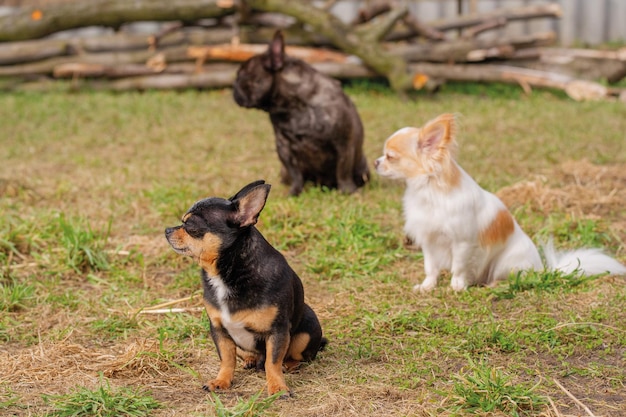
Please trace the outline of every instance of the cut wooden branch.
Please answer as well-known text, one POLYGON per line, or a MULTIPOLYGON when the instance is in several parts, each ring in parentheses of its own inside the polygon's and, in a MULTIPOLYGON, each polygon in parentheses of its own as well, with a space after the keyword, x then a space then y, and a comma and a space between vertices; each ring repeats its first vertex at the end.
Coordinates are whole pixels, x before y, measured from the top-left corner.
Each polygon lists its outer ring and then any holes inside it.
MULTIPOLYGON (((44 60, 48 58, 79 55, 86 53, 106 53, 141 50, 148 51, 151 47, 150 37, 145 35, 125 33, 116 33, 114 34, 82 38, 60 39, 43 39, 0 43, 0 65, 21 64, 44 60)), ((163 48, 184 45, 203 45, 229 42, 232 38, 233 33, 231 29, 217 28, 209 30, 203 30, 191 29, 169 34, 161 39, 159 46, 163 48)))
POLYGON ((561 16, 561 10, 559 5, 555 4, 539 5, 508 9, 498 9, 494 11, 486 13, 478 13, 462 15, 457 17, 443 19, 430 22, 426 26, 421 24, 410 14, 406 17, 405 26, 406 30, 398 29, 386 36, 385 40, 389 42, 394 42, 404 40, 409 40, 417 36, 421 36, 433 40, 441 40, 445 38, 444 32, 450 30, 466 29, 467 30, 481 30, 484 24, 488 27, 492 22, 523 20, 548 17, 557 18, 561 16))
POLYGON ((516 52, 512 58, 511 65, 534 69, 561 73, 569 76, 592 80, 604 79, 611 83, 616 83, 626 76, 626 48, 615 50, 572 49, 562 48, 527 48, 516 52))
POLYGON ((219 0, 178 0, 174 2, 169 0, 91 0, 84 2, 76 2, 53 4, 38 7, 30 6, 25 6, 8 15, 0 16, 0 42, 34 39, 64 30, 92 26, 118 27, 125 23, 136 21, 193 21, 204 18, 218 18, 237 12, 233 2, 226 4, 219 0))
MULTIPOLYGON (((0 66, 0 76, 5 76, 43 74, 51 74, 55 68, 61 65, 73 63, 90 64, 98 64, 112 66, 123 64, 143 64, 155 56, 155 53, 145 50, 131 51, 93 54, 85 54, 73 56, 52 58, 20 65, 0 66)), ((178 47, 166 48, 159 52, 167 62, 177 62, 189 60, 187 53, 187 47, 183 46, 176 46, 178 47)))
POLYGON ((533 70, 510 66, 485 64, 475 65, 468 64, 462 65, 452 65, 425 63, 409 64, 413 77, 424 76, 454 81, 495 82, 511 83, 520 85, 527 91, 532 87, 552 88, 564 91, 568 96, 577 101, 598 100, 610 98, 620 90, 610 89, 598 83, 582 80, 559 74, 533 70))
MULTIPOLYGON (((267 50, 267 45, 257 44, 221 44, 219 45, 201 46, 189 47, 188 52, 189 57, 202 61, 216 60, 236 62, 242 62, 250 58, 255 55, 263 53, 267 50)), ((293 46, 285 46, 285 52, 290 56, 301 59, 309 63, 322 62, 330 62, 343 63, 350 59, 348 55, 335 51, 317 48, 293 46)))
POLYGON ((530 46, 535 45, 543 45, 552 42, 556 39, 556 35, 552 32, 547 34, 543 33, 532 36, 525 36, 517 38, 475 39, 459 39, 443 42, 411 44, 387 44, 390 54, 400 56, 409 62, 419 62, 423 61, 438 62, 476 62, 491 58, 510 58, 514 56, 518 45, 530 46))
POLYGON ((493 20, 488 20, 480 24, 468 28, 463 31, 463 38, 469 39, 474 38, 479 34, 486 31, 504 27, 508 22, 506 18, 502 16, 500 16, 492 19, 493 20))
POLYGON ((177 90, 193 88, 223 88, 232 86, 235 79, 237 70, 239 66, 235 64, 213 64, 211 67, 205 66, 205 71, 188 74, 164 74, 125 78, 113 81, 109 83, 95 85, 94 88, 105 89, 109 89, 115 91, 150 90, 177 90))
MULTIPOLYGON (((199 20, 199 21, 188 23, 180 21, 172 23, 163 28, 158 32, 147 37, 150 48, 154 50, 161 46, 171 45, 171 38, 182 33, 182 38, 186 38, 185 33, 185 29, 193 28, 197 32, 205 34, 211 34, 220 32, 219 29, 221 29, 222 34, 226 33, 228 37, 232 37, 233 33, 233 29, 219 28, 214 24, 199 20), (199 31, 199 28, 205 29, 199 31)), ((211 43, 211 39, 206 39, 203 41, 211 43)))
POLYGON ((155 68, 147 65, 133 64, 128 64, 113 66, 100 64, 80 63, 67 63, 56 66, 53 70, 53 76, 56 78, 74 78, 78 77, 85 78, 101 77, 114 78, 119 78, 154 74, 162 71, 166 68, 155 68))
POLYGON ((359 39, 359 42, 372 43, 378 43, 391 31, 398 21, 408 15, 408 10, 405 6, 392 9, 388 12, 374 21, 367 22, 355 27, 354 33, 358 35, 359 39))
MULTIPOLYGON (((274 28, 274 30, 279 29, 284 30, 298 23, 295 18, 279 13, 253 13, 240 20, 239 24, 262 26, 274 28)), ((240 12, 240 16, 244 13, 240 12)))
POLYGON ((381 78, 380 75, 361 64, 352 62, 339 63, 335 62, 318 62, 311 65, 317 70, 331 77, 344 80, 363 79, 381 78))
POLYGON ((29 41, 5 43, 0 44, 0 65, 7 65, 40 60, 52 57, 66 55, 70 52, 70 46, 68 42, 64 40, 48 40, 46 41, 29 41))
POLYGON ((421 36, 427 39, 435 41, 441 41, 445 39, 445 34, 440 31, 435 29, 429 25, 423 23, 411 14, 409 14, 403 18, 404 24, 409 28, 412 33, 418 36, 421 36))
POLYGON ((509 21, 523 20, 548 17, 557 18, 562 15, 562 10, 559 4, 540 4, 516 8, 511 8, 497 9, 488 13, 477 13, 462 15, 452 18, 429 22, 430 26, 438 30, 443 31, 470 28, 498 18, 503 18, 509 21))
POLYGON ((366 8, 362 8, 358 11, 357 15, 351 24, 356 25, 364 23, 370 21, 378 16, 390 11, 392 7, 388 1, 377 1, 366 8))
POLYGON ((89 64, 73 63, 63 64, 55 67, 53 74, 55 78, 61 79, 66 78, 74 79, 81 78, 101 78, 114 79, 139 76, 161 74, 192 74, 198 72, 197 66, 190 62, 179 62, 177 63, 170 63, 160 66, 137 64, 124 64, 112 66, 97 64, 89 64))

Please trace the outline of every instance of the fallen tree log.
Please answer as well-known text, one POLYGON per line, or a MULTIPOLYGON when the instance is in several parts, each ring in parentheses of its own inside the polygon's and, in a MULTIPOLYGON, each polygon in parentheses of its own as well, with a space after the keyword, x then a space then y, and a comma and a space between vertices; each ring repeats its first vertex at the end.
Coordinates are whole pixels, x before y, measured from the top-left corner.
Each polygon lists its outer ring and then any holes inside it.
POLYGON ((483 61, 490 58, 512 58, 520 46, 525 47, 549 45, 555 42, 557 35, 553 32, 549 32, 515 38, 475 39, 468 39, 462 38, 444 42, 409 44, 386 44, 390 54, 403 57, 408 62, 418 62, 422 61, 437 62, 470 62, 483 61))
POLYGON ((626 76, 626 48, 614 50, 569 49, 563 48, 529 48, 515 52, 508 64, 526 68, 561 73, 569 76, 591 80, 606 80, 610 83, 617 83, 626 76))
POLYGON ((95 84, 93 87, 97 89, 103 89, 117 91, 150 90, 158 90, 162 89, 175 90, 194 88, 222 88, 232 86, 236 76, 238 65, 232 64, 214 64, 214 66, 204 72, 185 74, 164 74, 148 76, 135 77, 131 77, 114 81, 104 84, 95 84))
POLYGON ((61 40, 47 40, 45 41, 31 41, 15 42, 0 44, 0 65, 5 65, 35 61, 58 56, 67 55, 70 53, 70 47, 67 41, 61 40))
POLYGON ((527 93, 531 92, 532 87, 550 88, 564 91, 568 96, 577 101, 598 100, 615 96, 620 90, 608 88, 598 83, 574 78, 565 75, 504 65, 484 64, 477 65, 465 64, 452 65, 425 63, 418 63, 409 65, 413 77, 421 80, 423 77, 453 81, 494 82, 510 83, 520 85, 527 93))
POLYGON ((237 11, 233 1, 207 0, 178 0, 174 2, 169 0, 89 0, 91 1, 55 4, 37 7, 31 6, 20 7, 16 12, 0 17, 0 41, 13 41, 35 39, 57 32, 65 30, 91 26, 101 26, 117 28, 126 23, 136 21, 193 21, 204 18, 218 18, 233 14, 237 11))
MULTIPOLYGON (((153 52, 148 50, 142 50, 138 51, 132 51, 89 54, 83 54, 74 56, 56 57, 20 65, 0 66, 0 76, 10 76, 33 75, 52 74, 55 68, 64 64, 98 64, 111 66, 129 64, 139 64, 146 63, 157 55, 153 52)), ((163 49, 158 53, 167 62, 177 62, 189 60, 186 46, 177 46, 163 49)))
POLYGON ((546 4, 533 5, 517 8, 509 8, 497 9, 491 12, 485 13, 477 13, 461 15, 454 18, 445 19, 429 22, 430 26, 439 31, 444 31, 462 29, 474 27, 499 19, 506 19, 507 22, 513 21, 547 17, 557 18, 561 16, 562 12, 560 5, 552 3, 546 4))
MULTIPOLYGON (((263 53, 267 50, 267 45, 259 44, 219 44, 208 46, 193 46, 188 48, 188 56, 201 61, 214 60, 236 62, 243 62, 255 55, 263 53)), ((336 62, 340 63, 345 62, 349 59, 349 56, 343 53, 335 51, 317 48, 293 46, 286 46, 285 51, 287 55, 304 60, 309 63, 320 62, 336 62)))
POLYGON ((66 63, 56 66, 53 70, 53 76, 56 78, 92 78, 96 77, 119 78, 146 75, 162 72, 164 69, 157 68, 146 65, 136 64, 126 64, 113 66, 104 64, 84 63, 66 63))
MULTIPOLYGON (((507 22, 547 17, 550 18, 559 18, 563 12, 559 4, 545 4, 543 5, 534 5, 516 8, 504 9, 499 9, 486 13, 477 13, 469 14, 428 22, 428 28, 433 31, 442 32, 453 30, 466 29, 474 31, 478 34, 485 29, 483 25, 488 25, 494 22, 502 22, 503 20, 507 22)), ((388 34, 384 40, 391 41, 407 40, 417 36, 423 35, 423 30, 408 25, 404 30, 399 29, 388 34)))
MULTIPOLYGON (((73 56, 88 53, 106 53, 154 49, 151 37, 147 35, 127 33, 119 33, 94 37, 61 39, 46 39, 0 43, 0 65, 21 64, 38 61, 48 58, 63 56, 73 56)), ((185 45, 195 45, 218 44, 228 42, 233 38, 233 29, 219 28, 213 28, 209 30, 189 29, 169 34, 160 40, 159 47, 164 48, 185 45)))

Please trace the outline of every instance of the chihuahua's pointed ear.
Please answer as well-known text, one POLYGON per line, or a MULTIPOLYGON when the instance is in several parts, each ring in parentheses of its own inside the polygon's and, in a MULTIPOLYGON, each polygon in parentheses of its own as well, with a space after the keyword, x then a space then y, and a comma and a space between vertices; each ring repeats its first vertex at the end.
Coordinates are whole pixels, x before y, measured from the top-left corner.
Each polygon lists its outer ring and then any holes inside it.
POLYGON ((231 200, 236 206, 236 210, 231 217, 231 221, 241 228, 250 226, 256 224, 260 213, 263 209, 269 193, 271 186, 263 181, 257 181, 246 186, 234 196, 231 200))
POLYGON ((277 29, 269 46, 270 69, 274 71, 280 71, 284 65, 285 49, 283 36, 281 31, 277 29))
POLYGON ((230 201, 233 201, 241 197, 246 194, 251 190, 256 187, 260 185, 265 184, 265 180, 261 179, 248 184, 245 186, 239 191, 236 194, 229 198, 230 201))
POLYGON ((430 155, 434 155, 454 144, 454 137, 456 132, 455 115, 447 113, 448 114, 443 114, 428 122, 426 124, 420 131, 418 142, 418 147, 420 151, 430 155))

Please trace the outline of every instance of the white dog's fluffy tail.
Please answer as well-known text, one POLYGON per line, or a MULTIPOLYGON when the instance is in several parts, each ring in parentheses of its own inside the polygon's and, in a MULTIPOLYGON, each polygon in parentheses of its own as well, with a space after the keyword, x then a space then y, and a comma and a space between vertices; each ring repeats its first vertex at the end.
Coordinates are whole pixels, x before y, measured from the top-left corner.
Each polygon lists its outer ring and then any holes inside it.
POLYGON ((606 254, 600 249, 595 248, 591 249, 579 249, 560 252, 555 250, 552 240, 542 245, 544 255, 548 269, 561 271, 565 273, 573 273, 577 271, 585 275, 596 275, 608 273, 615 275, 626 275, 626 267, 616 260, 606 254))

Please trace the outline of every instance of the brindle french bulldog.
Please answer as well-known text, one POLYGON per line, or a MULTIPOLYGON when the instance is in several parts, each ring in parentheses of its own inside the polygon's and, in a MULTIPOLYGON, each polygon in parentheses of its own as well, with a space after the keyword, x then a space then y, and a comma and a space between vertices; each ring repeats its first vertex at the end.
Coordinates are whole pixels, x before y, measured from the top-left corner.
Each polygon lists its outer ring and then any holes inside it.
POLYGON ((278 156, 282 163, 281 178, 283 183, 290 185, 289 195, 297 195, 302 192, 305 182, 309 181, 317 185, 332 188, 337 188, 343 192, 352 193, 369 181, 370 172, 363 151, 363 127, 355 106, 343 91, 339 82, 317 71, 304 61, 286 55, 282 33, 277 31, 266 52, 252 57, 240 66, 234 86, 234 98, 238 105, 248 108, 257 108, 269 113, 275 134, 278 156))

